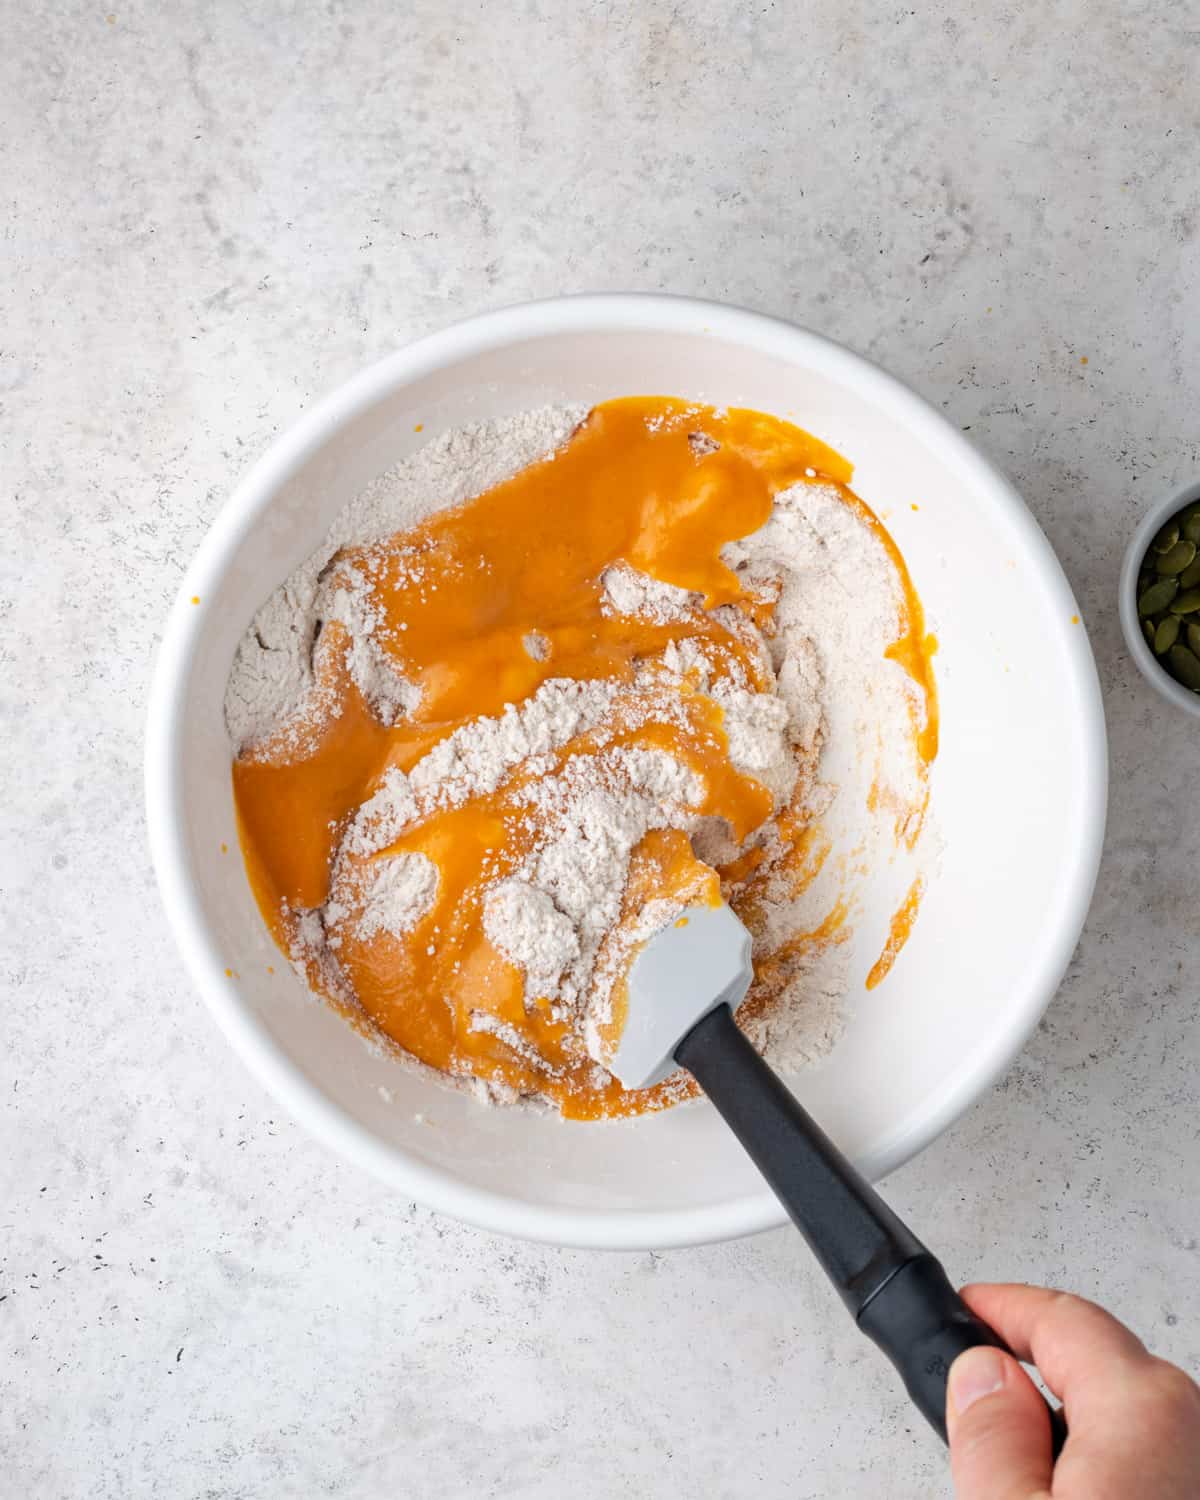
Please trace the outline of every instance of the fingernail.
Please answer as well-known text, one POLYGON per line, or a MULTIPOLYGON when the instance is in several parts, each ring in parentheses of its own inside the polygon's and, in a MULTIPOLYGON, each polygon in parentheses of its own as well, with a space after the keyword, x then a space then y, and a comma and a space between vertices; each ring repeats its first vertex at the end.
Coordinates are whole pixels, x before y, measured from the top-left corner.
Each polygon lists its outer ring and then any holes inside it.
POLYGON ((955 1360, 951 1368, 948 1385, 950 1399, 957 1415, 961 1416, 977 1401, 1000 1390, 1004 1384, 1005 1368, 1003 1359, 999 1352, 989 1347, 981 1346, 966 1351, 955 1360))

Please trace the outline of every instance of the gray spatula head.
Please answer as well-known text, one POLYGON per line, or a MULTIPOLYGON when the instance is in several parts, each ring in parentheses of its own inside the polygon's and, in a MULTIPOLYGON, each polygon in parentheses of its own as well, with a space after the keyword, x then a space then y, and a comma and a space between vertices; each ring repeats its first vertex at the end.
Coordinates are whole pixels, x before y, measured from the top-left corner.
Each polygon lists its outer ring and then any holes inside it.
POLYGON ((690 907, 677 920, 657 934, 638 954, 628 973, 628 1007, 625 1022, 612 1056, 601 1059, 626 1089, 648 1088, 665 1077, 676 1067, 673 1055, 679 1041, 706 1015, 723 1002, 735 1010, 745 996, 752 975, 750 935, 728 905, 690 907))

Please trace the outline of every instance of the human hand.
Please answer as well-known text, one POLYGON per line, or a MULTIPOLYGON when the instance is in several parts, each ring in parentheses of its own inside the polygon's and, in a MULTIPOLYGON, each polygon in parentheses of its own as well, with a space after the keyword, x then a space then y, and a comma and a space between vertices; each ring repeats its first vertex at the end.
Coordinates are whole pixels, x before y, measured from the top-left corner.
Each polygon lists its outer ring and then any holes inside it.
POLYGON ((1052 1460, 1049 1423, 1044 1401, 1015 1358, 994 1349, 977 1347, 962 1354, 952 1365, 948 1383, 947 1417, 952 1472, 958 1500, 1196 1500, 1200 1495, 1200 1389, 1181 1369, 1151 1355, 1133 1333, 1100 1307, 1068 1294, 1022 1285, 979 1285, 963 1288, 963 1298, 1007 1343, 1020 1359, 1037 1366, 1049 1389, 1063 1401, 1069 1434, 1057 1463, 1052 1460))

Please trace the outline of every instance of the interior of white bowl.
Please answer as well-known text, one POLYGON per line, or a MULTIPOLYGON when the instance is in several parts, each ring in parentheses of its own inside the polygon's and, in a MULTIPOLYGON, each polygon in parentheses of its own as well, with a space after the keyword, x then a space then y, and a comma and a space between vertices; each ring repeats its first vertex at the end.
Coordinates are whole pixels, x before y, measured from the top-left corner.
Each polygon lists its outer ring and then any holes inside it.
POLYGON ((911 937, 887 979, 871 993, 862 985, 895 898, 884 873, 854 942, 847 1030, 829 1058, 792 1081, 824 1128, 873 1176, 889 1169, 930 1140, 1006 1065, 1039 1017, 1069 959, 1090 898, 1104 825, 1104 733, 1094 668, 1075 602, 1049 547, 1015 494, 939 415, 890 378, 829 342, 756 315, 668 298, 577 298, 511 310, 450 329, 363 373, 284 437, 231 498, 186 579, 163 645, 148 736, 148 797, 154 854, 168 910, 189 965, 219 1021, 245 1059, 296 1114, 329 1143, 430 1205, 502 1231, 576 1244, 658 1247, 742 1233, 783 1220, 781 1211, 715 1113, 703 1101, 623 1123, 573 1124, 524 1109, 489 1109, 370 1050, 343 1020, 311 997, 273 947, 254 904, 239 854, 221 701, 234 648, 256 607, 317 544, 334 513, 370 479, 441 429, 551 401, 591 402, 621 394, 668 394, 786 414, 852 460, 855 490, 888 520, 937 634, 942 745, 933 776, 933 817, 944 848, 911 937))

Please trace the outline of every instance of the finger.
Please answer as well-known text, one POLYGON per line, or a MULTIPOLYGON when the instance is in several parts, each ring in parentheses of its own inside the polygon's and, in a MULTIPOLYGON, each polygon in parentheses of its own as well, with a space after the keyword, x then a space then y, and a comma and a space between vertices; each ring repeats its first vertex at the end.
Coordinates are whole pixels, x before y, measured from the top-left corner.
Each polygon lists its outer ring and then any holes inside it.
POLYGON ((1044 1401, 1015 1359, 1000 1351, 982 1345, 964 1352, 951 1366, 947 1391, 947 1418, 952 1472, 958 1500, 1036 1500, 1049 1494, 1053 1465, 1049 1419, 1044 1401))
POLYGON ((962 1289, 967 1304, 1005 1340, 1017 1358, 1034 1363, 1049 1386, 1064 1402, 1086 1405, 1090 1393, 1110 1389, 1114 1372, 1151 1359, 1136 1335, 1103 1309, 1071 1294, 1017 1284, 976 1285, 962 1289))

